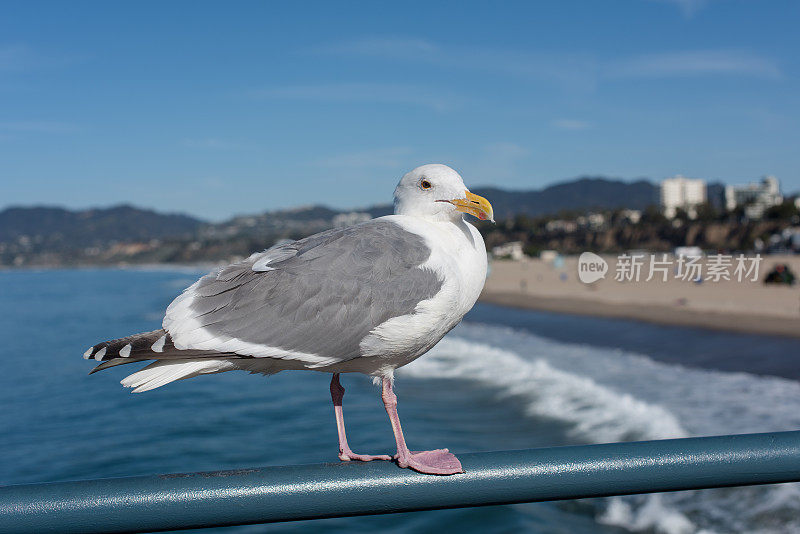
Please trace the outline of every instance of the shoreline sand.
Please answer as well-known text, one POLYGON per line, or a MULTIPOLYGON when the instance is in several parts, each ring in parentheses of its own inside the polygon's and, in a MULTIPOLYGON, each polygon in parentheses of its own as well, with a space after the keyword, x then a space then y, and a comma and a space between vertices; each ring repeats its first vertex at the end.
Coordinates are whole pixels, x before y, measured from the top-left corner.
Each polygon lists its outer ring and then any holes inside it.
MULTIPOLYGON (((708 281, 699 284, 672 279, 661 281, 618 282, 614 280, 614 267, 617 257, 605 257, 611 268, 605 279, 586 286, 577 279, 577 258, 568 256, 560 267, 538 259, 518 261, 494 261, 480 301, 488 303, 519 308, 560 313, 635 320, 658 324, 719 330, 742 333, 785 336, 800 338, 800 286, 785 287, 765 286, 762 282, 708 281)), ((759 277, 761 281, 775 263, 787 263, 795 273, 800 273, 800 259, 796 256, 766 256, 761 262, 759 277)))
MULTIPOLYGON (((761 281, 775 263, 786 263, 796 274, 800 274, 800 256, 765 256, 761 264, 758 282, 721 281, 698 284, 676 280, 622 283, 614 280, 616 257, 604 256, 610 267, 605 279, 588 285, 580 282, 577 276, 577 257, 565 257, 561 266, 535 258, 527 258, 521 261, 495 260, 479 300, 487 303, 517 308, 568 314, 635 320, 657 324, 700 328, 735 332, 800 338, 800 285, 785 287, 765 286, 761 281)), ((156 264, 71 267, 75 269, 130 269, 135 270, 164 269, 211 270, 215 265, 205 264, 156 264)), ((50 267, 4 269, 0 272, 31 271, 58 269, 50 267)))

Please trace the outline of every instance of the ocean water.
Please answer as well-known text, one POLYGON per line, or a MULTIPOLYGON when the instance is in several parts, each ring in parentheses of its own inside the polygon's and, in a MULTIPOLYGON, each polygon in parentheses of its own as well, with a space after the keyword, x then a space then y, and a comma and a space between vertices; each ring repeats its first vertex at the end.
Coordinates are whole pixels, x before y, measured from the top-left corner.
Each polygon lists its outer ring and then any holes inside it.
MULTIPOLYGON (((80 357, 92 343, 158 327, 166 304, 203 272, 195 269, 0 271, 0 484, 7 484, 336 461, 337 439, 328 390, 329 375, 311 372, 285 372, 269 378, 234 372, 178 382, 141 395, 132 395, 118 384, 135 366, 124 366, 88 376, 91 364, 80 357)), ((399 408, 408 441, 415 449, 443 447, 462 452, 793 429, 800 429, 800 340, 735 334, 517 310, 479 304, 435 349, 397 373, 399 408)), ((226 533, 287 532, 425 532, 456 529, 467 532, 625 533, 800 532, 800 485, 778 485, 403 514, 216 529, 226 533)), ((366 376, 344 375, 346 417, 351 445, 357 452, 393 452, 393 439, 377 390, 366 376)))

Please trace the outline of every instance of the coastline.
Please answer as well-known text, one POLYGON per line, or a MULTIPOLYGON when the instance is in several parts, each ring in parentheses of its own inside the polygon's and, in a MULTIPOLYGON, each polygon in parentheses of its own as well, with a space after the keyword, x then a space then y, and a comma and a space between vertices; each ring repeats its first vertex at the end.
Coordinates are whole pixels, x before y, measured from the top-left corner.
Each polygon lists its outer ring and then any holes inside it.
MULTIPOLYGON (((577 281, 577 257, 567 257, 558 269, 549 262, 529 258, 521 261, 495 260, 479 301, 514 308, 566 314, 633 320, 655 324, 698 328, 741 333, 800 338, 800 286, 786 287, 766 287, 760 282, 748 283, 722 282, 699 285, 671 280, 665 283, 656 282, 622 283, 613 281, 613 269, 604 280, 587 285, 577 281)), ((83 270, 102 269, 211 271, 221 264, 204 262, 195 264, 134 264, 112 265, 48 266, 0 269, 0 273, 42 271, 66 269, 83 270)), ((762 265, 761 279, 774 263, 787 263, 795 273, 800 273, 800 256, 766 256, 762 265)), ((607 255, 606 259, 611 266, 616 259, 607 255)))
MULTIPOLYGON (((491 304, 550 312, 642 321, 656 324, 717 330, 742 333, 800 338, 800 287, 766 287, 760 282, 709 282, 699 285, 680 281, 624 283, 613 281, 613 272, 605 279, 590 285, 577 281, 577 258, 566 258, 563 266, 557 268, 546 262, 535 259, 519 261, 495 261, 479 301, 491 304)), ((766 257, 761 277, 776 262, 788 263, 796 273, 800 267, 800 257, 766 257)), ((611 266, 615 258, 606 258, 611 266)))
POLYGON ((718 313, 679 309, 656 305, 647 306, 632 304, 606 303, 586 299, 541 297, 526 294, 494 292, 484 291, 479 298, 480 302, 516 308, 567 314, 633 320, 663 325, 689 327, 762 335, 771 335, 800 338, 800 322, 794 319, 770 317, 761 315, 737 313, 718 313))

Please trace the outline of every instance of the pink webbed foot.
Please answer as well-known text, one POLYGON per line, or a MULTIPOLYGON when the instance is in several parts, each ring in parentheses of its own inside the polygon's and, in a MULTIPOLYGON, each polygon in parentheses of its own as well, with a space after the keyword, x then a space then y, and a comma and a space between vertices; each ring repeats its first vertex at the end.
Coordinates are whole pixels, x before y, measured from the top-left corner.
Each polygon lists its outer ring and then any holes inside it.
POLYGON ((385 460, 387 461, 392 460, 392 457, 388 455, 371 455, 357 454, 348 449, 340 452, 338 456, 340 460, 345 461, 360 461, 367 462, 375 460, 385 460))
POLYGON ((404 458, 396 456, 399 467, 410 468, 418 472, 426 474, 445 475, 450 475, 464 472, 462 465, 456 456, 450 453, 448 449, 438 449, 429 451, 411 451, 408 456, 404 458))

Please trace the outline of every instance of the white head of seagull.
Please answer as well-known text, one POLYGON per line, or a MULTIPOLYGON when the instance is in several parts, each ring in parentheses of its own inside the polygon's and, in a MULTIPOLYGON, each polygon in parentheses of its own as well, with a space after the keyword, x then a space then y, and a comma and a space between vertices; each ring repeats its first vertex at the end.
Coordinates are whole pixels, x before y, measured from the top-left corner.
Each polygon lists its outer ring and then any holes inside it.
POLYGON ((454 221, 462 217, 462 213, 470 214, 482 220, 493 220, 492 208, 489 201, 468 191, 459 173, 444 164, 428 164, 416 168, 404 175, 394 192, 395 214, 416 216, 435 221, 454 221))

